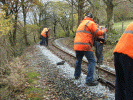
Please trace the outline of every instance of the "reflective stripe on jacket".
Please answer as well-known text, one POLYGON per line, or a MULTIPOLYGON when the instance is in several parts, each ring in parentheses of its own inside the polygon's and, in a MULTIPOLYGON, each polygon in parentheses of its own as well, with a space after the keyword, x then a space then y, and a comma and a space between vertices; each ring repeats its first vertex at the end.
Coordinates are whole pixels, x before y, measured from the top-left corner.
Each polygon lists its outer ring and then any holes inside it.
POLYGON ((121 53, 127 55, 133 59, 133 23, 130 23, 127 27, 125 31, 119 40, 113 52, 113 53, 118 52, 116 53, 121 53))
MULTIPOLYGON (((97 41, 99 39, 103 39, 104 41, 104 36, 102 35, 100 36, 98 36, 94 39, 97 41)), ((102 27, 97 24, 98 28, 101 29, 102 27)), ((98 41, 101 43, 103 43, 103 41, 98 41)))
MULTIPOLYGON (((41 33, 42 36, 46 38, 47 37, 46 34, 47 30, 48 32, 48 28, 44 28, 42 32, 41 33)), ((49 37, 49 32, 48 35, 49 37)))
MULTIPOLYGON (((103 35, 104 33, 104 31, 100 30, 94 21, 90 18, 84 18, 82 22, 80 24, 77 29, 76 34, 74 41, 74 50, 77 51, 92 51, 93 39, 95 37, 99 35, 103 35)), ((105 32, 107 31, 106 29, 105 32)))

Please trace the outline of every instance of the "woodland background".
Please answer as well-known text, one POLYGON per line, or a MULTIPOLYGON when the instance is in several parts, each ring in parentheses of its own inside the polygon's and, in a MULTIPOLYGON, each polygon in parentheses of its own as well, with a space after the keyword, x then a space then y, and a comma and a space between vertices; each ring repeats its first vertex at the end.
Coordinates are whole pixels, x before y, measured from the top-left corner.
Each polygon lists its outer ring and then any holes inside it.
MULTIPOLYGON (((23 70, 19 71, 21 70, 17 67, 20 65, 13 65, 10 63, 15 62, 20 62, 16 60, 16 58, 22 55, 25 48, 26 48, 40 41, 40 34, 44 27, 52 28, 51 29, 50 34, 50 38, 69 37, 71 38, 71 42, 73 42, 73 38, 74 38, 77 27, 82 19, 84 18, 85 14, 89 12, 93 14, 93 18, 97 20, 98 20, 100 25, 103 26, 107 25, 108 31, 108 37, 106 45, 111 48, 111 49, 105 57, 113 57, 110 53, 124 31, 128 24, 133 21, 133 4, 132 0, 55 0, 4 0, 0 0, 0 86, 1 92, 4 90, 15 90, 16 88, 9 83, 12 79, 13 78, 8 78, 11 76, 12 66, 15 67, 17 72, 21 71, 23 74, 23 70), (13 87, 15 88, 10 88, 13 87)), ((22 81, 22 84, 20 81, 20 87, 26 81, 22 81)), ((10 93, 8 92, 8 96, 10 96, 10 93)), ((23 78, 25 77, 24 75, 23 78)))

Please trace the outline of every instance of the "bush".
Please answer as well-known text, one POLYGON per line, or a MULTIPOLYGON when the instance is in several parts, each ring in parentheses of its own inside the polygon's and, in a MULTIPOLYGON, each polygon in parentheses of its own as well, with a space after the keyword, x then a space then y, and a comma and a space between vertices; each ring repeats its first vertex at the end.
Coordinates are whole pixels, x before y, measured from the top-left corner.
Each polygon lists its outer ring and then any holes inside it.
POLYGON ((12 59, 14 60, 8 64, 7 65, 2 72, 3 77, 0 78, 0 80, 2 80, 0 88, 1 88, 0 94, 2 94, 4 95, 1 95, 1 99, 5 99, 5 97, 8 98, 8 99, 13 97, 14 99, 17 94, 18 96, 18 92, 19 92, 23 91, 25 87, 24 86, 24 85, 26 81, 26 76, 25 72, 26 73, 23 67, 24 67, 22 63, 21 63, 19 58, 14 58, 16 59, 12 59))
POLYGON ((110 45, 115 45, 118 41, 121 35, 122 34, 120 34, 115 30, 113 30, 109 33, 107 33, 108 37, 107 35, 107 39, 106 43, 110 45))

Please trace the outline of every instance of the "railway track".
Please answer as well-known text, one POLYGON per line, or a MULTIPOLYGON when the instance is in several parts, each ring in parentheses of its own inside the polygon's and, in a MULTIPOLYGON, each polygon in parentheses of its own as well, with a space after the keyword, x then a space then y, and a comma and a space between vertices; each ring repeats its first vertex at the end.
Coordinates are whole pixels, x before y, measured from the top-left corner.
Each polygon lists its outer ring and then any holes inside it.
MULTIPOLYGON (((101 84, 106 86, 110 88, 112 90, 114 90, 115 86, 115 73, 107 70, 108 69, 105 69, 97 65, 96 67, 96 71, 98 75, 98 80, 101 84)), ((47 48, 53 53, 63 60, 64 60, 68 63, 73 67, 75 66, 76 58, 75 56, 65 51, 55 44, 54 39, 49 39, 49 46, 47 48)), ((87 74, 88 67, 87 65, 87 61, 83 60, 82 65, 82 72, 86 74, 87 74)))

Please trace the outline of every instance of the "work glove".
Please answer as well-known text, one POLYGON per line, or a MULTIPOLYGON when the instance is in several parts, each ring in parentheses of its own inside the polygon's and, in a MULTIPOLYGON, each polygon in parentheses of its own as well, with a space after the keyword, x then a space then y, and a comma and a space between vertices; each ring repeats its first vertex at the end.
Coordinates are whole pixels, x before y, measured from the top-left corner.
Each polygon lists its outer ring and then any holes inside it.
POLYGON ((101 30, 105 32, 103 33, 107 33, 107 28, 103 27, 101 27, 101 30))

